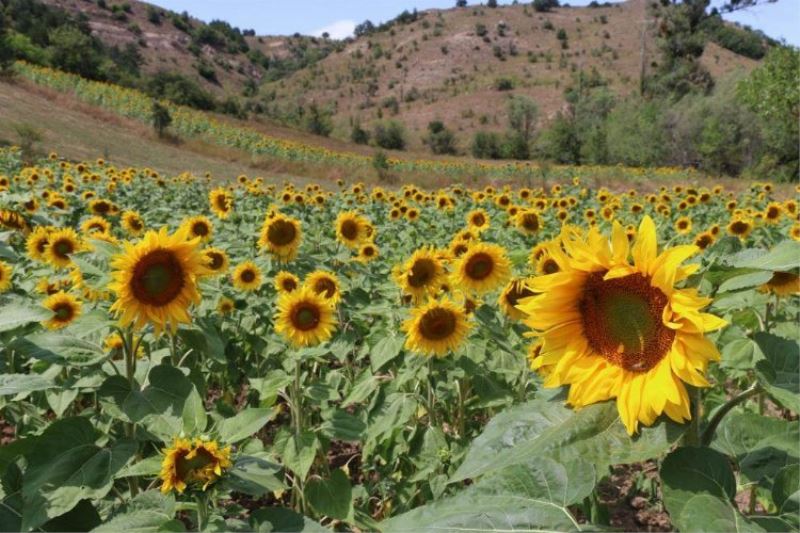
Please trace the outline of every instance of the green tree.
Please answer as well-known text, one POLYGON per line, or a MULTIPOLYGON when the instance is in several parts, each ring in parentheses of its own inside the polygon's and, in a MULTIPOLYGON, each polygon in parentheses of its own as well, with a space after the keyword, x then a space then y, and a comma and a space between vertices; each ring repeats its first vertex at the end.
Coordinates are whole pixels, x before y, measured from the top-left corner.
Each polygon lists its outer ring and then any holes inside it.
POLYGON ((502 140, 500 134, 493 132, 477 131, 474 136, 470 149, 472 154, 475 158, 488 159, 500 159, 502 156, 502 140))
POLYGON ((307 131, 316 135, 329 136, 333 129, 333 124, 330 111, 322 108, 315 103, 312 103, 305 114, 305 127, 307 131))
POLYGON ((403 124, 395 120, 389 120, 389 121, 377 123, 374 128, 373 137, 375 144, 380 147, 385 149, 404 150, 406 145, 406 136, 403 124))
POLYGON ((7 31, 4 22, 2 13, 0 13, 0 75, 6 75, 11 72, 14 60, 14 51, 11 46, 7 31))
POLYGON ((167 107, 154 100, 151 110, 151 121, 154 129, 160 138, 164 138, 167 128, 172 124, 172 118, 167 107))
POLYGON ((509 99, 507 107, 509 127, 521 137, 525 143, 529 143, 533 138, 538 117, 539 112, 538 107, 535 102, 528 97, 517 95, 509 99))
POLYGON ((89 78, 96 79, 100 77, 101 56, 95 46, 95 42, 90 35, 84 34, 77 27, 66 25, 53 30, 49 36, 51 55, 51 61, 54 67, 89 78))
POLYGON ((446 127, 442 121, 436 120, 428 123, 428 133, 423 139, 423 143, 427 145, 434 154, 457 154, 457 147, 454 133, 446 127))

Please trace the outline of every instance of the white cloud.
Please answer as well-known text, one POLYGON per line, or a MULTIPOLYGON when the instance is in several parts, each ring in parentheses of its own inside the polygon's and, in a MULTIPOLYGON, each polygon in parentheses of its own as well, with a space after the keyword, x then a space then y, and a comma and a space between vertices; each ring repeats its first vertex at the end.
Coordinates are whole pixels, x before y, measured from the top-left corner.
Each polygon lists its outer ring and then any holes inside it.
POLYGON ((332 39, 343 39, 352 36, 356 25, 355 21, 349 20, 340 20, 312 32, 312 35, 317 36, 322 36, 322 34, 327 32, 332 39))

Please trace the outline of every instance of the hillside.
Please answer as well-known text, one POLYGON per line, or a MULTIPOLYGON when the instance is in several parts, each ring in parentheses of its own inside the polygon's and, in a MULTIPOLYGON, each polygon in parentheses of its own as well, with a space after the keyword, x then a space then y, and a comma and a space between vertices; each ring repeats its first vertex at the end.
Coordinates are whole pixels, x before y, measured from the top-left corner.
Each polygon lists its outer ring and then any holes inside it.
MULTIPOLYGON (((381 117, 395 117, 417 134, 410 137, 418 139, 431 120, 442 119, 454 130, 468 134, 479 129, 502 129, 505 125, 505 101, 509 94, 526 94, 535 100, 545 121, 564 107, 564 90, 578 70, 605 81, 619 95, 638 90, 643 64, 646 73, 658 59, 651 20, 647 18, 645 0, 631 0, 606 7, 560 8, 538 14, 528 5, 455 8, 420 12, 412 22, 395 24, 389 29, 362 36, 310 68, 301 70, 284 79, 266 84, 261 90, 272 95, 276 113, 313 102, 333 108, 336 133, 346 137, 354 120, 366 125, 381 117), (498 90, 505 82, 512 90, 498 90)), ((716 79, 738 71, 749 71, 757 62, 708 42, 702 62, 716 79)))

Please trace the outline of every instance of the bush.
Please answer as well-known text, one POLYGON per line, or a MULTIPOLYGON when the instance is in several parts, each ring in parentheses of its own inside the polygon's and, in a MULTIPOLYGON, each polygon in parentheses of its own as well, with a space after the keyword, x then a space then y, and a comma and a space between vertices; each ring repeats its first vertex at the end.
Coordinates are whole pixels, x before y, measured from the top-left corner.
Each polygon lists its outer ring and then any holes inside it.
POLYGON ((163 138, 167 129, 172 124, 172 118, 168 109, 157 101, 154 100, 151 111, 151 121, 154 129, 159 137, 163 138))
POLYGON ((209 81, 213 83, 218 83, 215 70, 213 66, 204 61, 200 61, 196 66, 198 72, 200 76, 209 81))
POLYGON ((359 122, 356 122, 352 128, 350 137, 352 142, 356 144, 365 145, 369 143, 370 137, 369 132, 362 128, 359 122))
POLYGON ((331 112, 325 109, 321 109, 316 103, 312 103, 305 114, 305 127, 307 131, 316 135, 325 136, 329 136, 333 129, 332 116, 331 112))
POLYGON ((147 92, 152 96, 161 99, 166 99, 180 105, 184 105, 198 109, 205 110, 213 110, 216 105, 214 98, 200 87, 196 82, 177 73, 170 73, 162 71, 154 75, 148 82, 146 88, 147 92))
POLYGON ((500 134, 493 132, 488 132, 480 131, 475 133, 470 150, 472 154, 475 158, 486 159, 502 159, 502 148, 503 142, 500 134))
POLYGON ((505 159, 526 160, 530 158, 530 149, 528 141, 519 133, 515 131, 509 131, 505 136, 501 148, 501 157, 505 159))
POLYGON ((155 25, 161 25, 161 19, 162 15, 160 10, 154 6, 148 4, 147 9, 147 20, 151 23, 155 25))
POLYGON ((488 33, 488 29, 486 25, 482 23, 477 23, 475 26, 475 32, 477 36, 482 37, 486 36, 488 33))
POLYGON ((423 143, 429 147, 434 154, 456 154, 457 150, 456 141, 454 133, 446 127, 442 121, 436 120, 428 123, 428 134, 423 139, 423 143))
POLYGON ((559 7, 559 0, 533 0, 532 5, 533 9, 537 12, 547 12, 556 7, 559 7))
POLYGON ((406 136, 403 124, 395 120, 389 120, 389 121, 377 123, 374 128, 373 137, 375 144, 380 147, 385 149, 404 150, 406 146, 406 136))
POLYGON ((495 82, 495 89, 499 91, 506 91, 513 90, 514 86, 514 81, 510 78, 503 77, 505 78, 498 78, 495 82))
POLYGON ((101 58, 95 46, 95 42, 90 35, 84 34, 77 28, 73 26, 62 26, 49 33, 51 62, 53 66, 59 69, 74 73, 87 78, 98 79, 100 71, 101 58))

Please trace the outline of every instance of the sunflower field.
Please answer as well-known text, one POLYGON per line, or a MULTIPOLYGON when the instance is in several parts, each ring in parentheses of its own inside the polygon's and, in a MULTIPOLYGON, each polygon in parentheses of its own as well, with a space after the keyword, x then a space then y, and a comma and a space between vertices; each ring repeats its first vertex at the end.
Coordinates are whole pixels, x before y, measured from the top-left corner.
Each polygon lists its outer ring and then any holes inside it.
POLYGON ((502 183, 474 188, 455 185, 436 191, 413 185, 384 188, 362 184, 278 185, 245 175, 226 182, 188 174, 167 177, 147 168, 119 168, 106 161, 70 162, 53 155, 25 168, 15 148, 0 151, 0 528, 4 531, 566 531, 623 528, 607 498, 611 488, 668 517, 667 527, 683 531, 797 531, 800 526, 800 331, 800 229, 797 200, 763 182, 734 194, 719 186, 677 185, 646 190, 591 190, 581 175, 535 188, 502 183))

